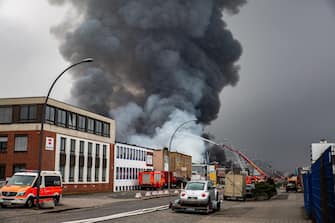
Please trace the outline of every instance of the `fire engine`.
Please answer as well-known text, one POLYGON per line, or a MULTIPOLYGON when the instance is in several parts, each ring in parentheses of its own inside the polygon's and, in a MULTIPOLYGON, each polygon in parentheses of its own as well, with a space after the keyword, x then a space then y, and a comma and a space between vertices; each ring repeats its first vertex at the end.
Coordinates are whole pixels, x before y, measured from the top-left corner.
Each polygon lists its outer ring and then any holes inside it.
MULTIPOLYGON (((149 188, 156 189, 162 189, 168 186, 168 171, 142 171, 144 172, 139 172, 138 182, 141 189, 149 188)), ((173 176, 172 172, 170 172, 170 181, 171 185, 175 186, 176 184, 176 177, 173 176)))

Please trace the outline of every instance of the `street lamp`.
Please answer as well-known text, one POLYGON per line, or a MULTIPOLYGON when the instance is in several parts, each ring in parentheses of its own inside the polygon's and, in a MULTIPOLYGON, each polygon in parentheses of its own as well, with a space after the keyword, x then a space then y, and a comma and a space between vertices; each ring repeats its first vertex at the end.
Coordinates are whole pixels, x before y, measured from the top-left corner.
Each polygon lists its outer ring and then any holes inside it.
POLYGON ((43 143, 43 136, 45 117, 45 112, 47 103, 52 90, 57 81, 58 81, 65 72, 76 66, 80 64, 85 63, 93 62, 93 58, 86 58, 82 60, 69 66, 59 74, 55 80, 54 80, 49 89, 42 108, 41 120, 40 124, 41 126, 40 130, 39 145, 39 150, 38 169, 37 188, 37 198, 36 196, 37 207, 40 208, 40 190, 41 178, 40 180, 42 165, 43 143))
POLYGON ((168 153, 168 190, 170 191, 171 184, 170 175, 170 169, 171 171, 170 164, 170 154, 172 142, 174 137, 178 130, 186 124, 191 122, 195 122, 199 121, 195 119, 193 120, 189 120, 184 122, 179 125, 173 133, 171 137, 169 142, 168 153))

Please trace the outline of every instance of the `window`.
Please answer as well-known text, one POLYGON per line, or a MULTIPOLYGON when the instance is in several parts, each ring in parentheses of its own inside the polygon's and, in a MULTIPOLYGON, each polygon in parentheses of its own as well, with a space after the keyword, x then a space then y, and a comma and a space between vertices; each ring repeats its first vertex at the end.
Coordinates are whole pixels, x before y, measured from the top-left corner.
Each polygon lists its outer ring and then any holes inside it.
POLYGON ((83 131, 87 130, 86 129, 86 117, 79 115, 78 116, 78 130, 83 131))
POLYGON ((123 155, 123 147, 120 147, 120 157, 122 160, 124 156, 123 155))
POLYGON ((66 147, 66 138, 62 137, 60 139, 60 151, 64 153, 65 153, 66 147))
POLYGON ((55 108, 50 106, 47 106, 46 108, 45 115, 45 119, 47 123, 49 123, 54 124, 55 120, 55 108))
MULTIPOLYGON (((119 177, 119 167, 116 167, 116 178, 118 181, 119 177)), ((0 168, 1 168, 1 167, 0 166, 0 168)))
POLYGON ((107 153, 107 146, 105 145, 103 145, 103 157, 105 160, 107 153))
POLYGON ((130 154, 129 159, 132 160, 133 158, 133 149, 130 148, 130 154))
POLYGON ((78 181, 81 182, 83 181, 83 168, 81 165, 79 168, 78 177, 78 181))
POLYGON ((56 110, 56 116, 57 114, 56 125, 58 125, 64 127, 66 127, 66 112, 65 110, 57 109, 56 110))
POLYGON ((105 123, 104 121, 103 126, 103 136, 108 137, 110 136, 110 127, 109 123, 105 123))
POLYGON ((95 168, 95 180, 96 182, 99 181, 99 168, 95 168))
POLYGON ((79 153, 80 155, 84 155, 84 141, 80 141, 79 149, 79 153))
POLYGON ((76 126, 77 120, 77 116, 76 114, 71 112, 67 112, 68 118, 68 128, 73 129, 77 129, 77 124, 76 126))
POLYGON ((126 159, 129 159, 129 148, 127 148, 126 157, 126 159))
POLYGON ((74 154, 75 152, 76 140, 75 139, 71 139, 70 144, 70 153, 74 154))
POLYGON ((65 166, 61 165, 60 166, 59 170, 62 176, 62 180, 64 181, 65 170, 65 166))
POLYGON ((69 182, 74 182, 74 166, 70 166, 69 177, 69 182))
POLYGON ((12 107, 0 107, 0 123, 11 123, 12 121, 12 107))
POLYGON ((46 176, 44 177, 45 185, 46 187, 61 186, 61 180, 59 176, 46 176))
POLYGON ((78 181, 81 182, 83 181, 83 177, 84 165, 84 147, 85 143, 84 141, 80 141, 79 144, 79 160, 78 177, 78 181))
POLYGON ((121 147, 117 146, 117 150, 116 155, 117 158, 120 158, 120 148, 121 147))
POLYGON ((90 141, 88 144, 88 156, 92 156, 92 144, 90 141))
POLYGON ((96 149, 95 153, 96 157, 99 157, 100 155, 100 144, 96 144, 96 149))
POLYGON ((101 121, 97 121, 96 119, 95 124, 95 134, 100 135, 102 135, 102 122, 101 121))
POLYGON ((28 143, 28 136, 15 136, 15 146, 14 151, 27 151, 28 143))
POLYGON ((6 136, 0 136, 0 152, 7 152, 8 137, 6 136))
POLYGON ((102 181, 106 181, 107 164, 107 145, 103 145, 103 159, 102 174, 102 181))
POLYGON ((17 172, 22 171, 26 169, 26 164, 14 164, 13 167, 13 174, 17 172))
POLYGON ((87 170, 87 182, 91 182, 92 173, 90 172, 92 172, 92 168, 90 167, 88 167, 87 170))
POLYGON ((37 106, 35 105, 21 105, 20 108, 20 120, 23 121, 27 121, 36 120, 36 116, 37 106))
POLYGON ((20 120, 25 121, 36 120, 36 118, 37 106, 35 105, 24 105, 20 106, 20 120))
POLYGON ((94 120, 90 118, 87 118, 87 132, 92 133, 94 133, 94 120))
POLYGON ((2 181, 6 179, 6 165, 2 164, 0 164, 0 180, 2 181))

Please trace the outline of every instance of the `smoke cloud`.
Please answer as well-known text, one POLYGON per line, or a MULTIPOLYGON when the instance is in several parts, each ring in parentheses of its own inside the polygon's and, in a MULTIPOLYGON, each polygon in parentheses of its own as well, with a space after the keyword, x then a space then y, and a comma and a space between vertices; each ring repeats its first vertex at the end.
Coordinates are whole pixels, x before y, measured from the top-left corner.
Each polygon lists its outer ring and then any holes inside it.
MULTIPOLYGON (((222 19, 222 13, 226 10, 231 13, 237 13, 246 0, 140 0, 114 0, 84 1, 72 0, 71 4, 75 7, 75 13, 69 14, 63 24, 53 27, 52 32, 61 40, 60 51, 64 58, 70 62, 76 62, 86 57, 93 57, 95 62, 90 69, 83 70, 79 69, 73 74, 74 80, 72 95, 78 104, 95 112, 115 118, 117 125, 117 140, 139 144, 152 147, 168 146, 169 138, 177 127, 185 121, 193 119, 199 120, 201 124, 191 123, 184 128, 191 132, 200 136, 203 131, 203 125, 207 125, 216 118, 220 107, 219 94, 223 87, 236 84, 239 79, 238 72, 239 68, 235 63, 239 58, 242 52, 242 48, 239 42, 235 40, 222 19)), ((204 147, 203 141, 177 136, 174 140, 174 150, 184 146, 193 151, 199 152, 199 158, 204 147)), ((64 1, 53 0, 49 2, 56 5, 64 4, 64 1)))

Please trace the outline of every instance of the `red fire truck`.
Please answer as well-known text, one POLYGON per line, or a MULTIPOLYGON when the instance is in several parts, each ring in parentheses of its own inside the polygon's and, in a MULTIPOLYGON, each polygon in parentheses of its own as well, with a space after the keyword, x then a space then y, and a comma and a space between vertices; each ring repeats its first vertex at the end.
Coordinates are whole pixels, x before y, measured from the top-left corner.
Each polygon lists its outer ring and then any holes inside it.
MULTIPOLYGON (((149 188, 156 189, 162 189, 168 186, 168 171, 142 171, 144 172, 139 172, 139 176, 138 179, 140 188, 143 189, 149 188)), ((170 182, 172 186, 175 186, 177 181, 176 179, 177 178, 173 176, 172 172, 170 172, 170 182)))

